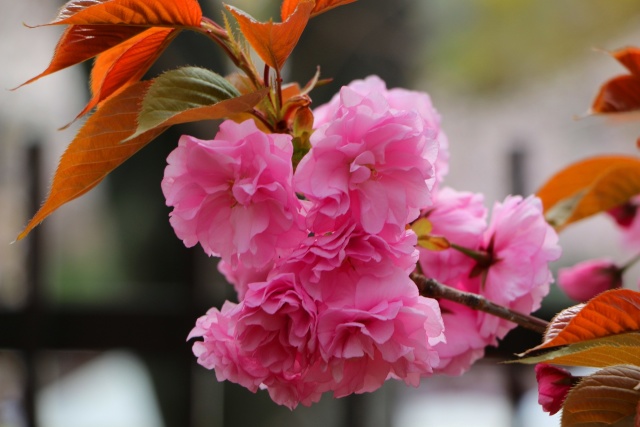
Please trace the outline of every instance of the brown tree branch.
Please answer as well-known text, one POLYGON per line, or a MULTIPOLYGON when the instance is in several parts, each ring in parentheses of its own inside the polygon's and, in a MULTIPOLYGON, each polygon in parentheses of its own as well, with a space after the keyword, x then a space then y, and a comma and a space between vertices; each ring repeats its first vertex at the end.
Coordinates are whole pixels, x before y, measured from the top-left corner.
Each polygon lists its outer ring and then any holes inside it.
POLYGON ((447 299, 477 310, 508 320, 533 331, 544 334, 549 323, 536 317, 513 311, 507 308, 494 303, 479 295, 458 290, 416 273, 412 273, 410 277, 416 284, 421 295, 426 297, 447 299))

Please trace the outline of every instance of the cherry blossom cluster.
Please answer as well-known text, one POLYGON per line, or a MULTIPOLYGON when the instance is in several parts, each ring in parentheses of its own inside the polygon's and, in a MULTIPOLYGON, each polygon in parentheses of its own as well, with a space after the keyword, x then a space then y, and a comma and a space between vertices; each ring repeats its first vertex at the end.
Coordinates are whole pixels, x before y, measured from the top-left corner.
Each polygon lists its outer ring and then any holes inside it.
MULTIPOLYGON (((443 188, 434 194, 434 205, 423 213, 433 226, 432 233, 444 236, 451 242, 452 247, 442 251, 431 251, 420 247, 420 265, 424 274, 455 288, 484 296, 488 300, 521 313, 530 313, 538 309, 553 280, 548 264, 559 258, 561 253, 557 235, 544 219, 540 200, 534 197, 509 196, 501 203, 495 203, 491 218, 488 224, 482 195, 456 191, 449 188, 443 188)), ((517 325, 512 322, 474 310, 452 301, 440 300, 444 323, 446 341, 436 346, 440 359, 436 371, 452 375, 459 375, 467 371, 471 364, 482 357, 486 346, 495 344, 517 325)))
POLYGON ((189 337, 199 337, 192 348, 200 364, 215 371, 218 379, 235 382, 251 390, 266 389, 274 401, 292 408, 300 403, 310 405, 328 391, 339 397, 376 390, 390 377, 414 386, 424 377, 438 372, 460 374, 516 325, 457 304, 421 296, 409 275, 418 269, 424 274, 459 289, 480 294, 492 301, 527 314, 538 307, 552 280, 547 263, 559 256, 556 233, 545 223, 538 198, 511 197, 495 205, 490 223, 480 195, 462 193, 440 186, 448 168, 448 143, 428 94, 398 89, 388 90, 381 79, 372 76, 343 87, 329 103, 315 109, 311 148, 294 171, 292 164, 293 147, 291 135, 263 133, 252 121, 222 123, 215 139, 206 141, 183 135, 177 148, 170 154, 162 185, 168 206, 174 207, 169 219, 178 237, 190 248, 199 243, 207 254, 221 258, 219 268, 238 293, 238 303, 228 302, 199 318, 189 337), (431 233, 446 238, 451 247, 437 251, 417 247, 418 239, 410 224, 423 217, 433 225, 431 233))

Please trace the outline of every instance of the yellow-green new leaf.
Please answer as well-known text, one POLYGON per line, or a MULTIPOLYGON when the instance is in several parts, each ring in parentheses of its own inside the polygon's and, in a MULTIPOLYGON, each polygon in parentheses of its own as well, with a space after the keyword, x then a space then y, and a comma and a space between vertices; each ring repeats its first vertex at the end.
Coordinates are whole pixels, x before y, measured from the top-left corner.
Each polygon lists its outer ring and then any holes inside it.
POLYGON ((138 120, 138 127, 135 133, 129 138, 133 138, 152 129, 173 124, 199 120, 220 118, 252 108, 262 97, 258 95, 251 96, 245 101, 253 101, 254 97, 259 97, 254 104, 248 106, 251 102, 236 102, 230 106, 235 111, 228 111, 224 114, 220 115, 224 108, 217 107, 213 112, 201 109, 215 106, 223 101, 239 97, 240 93, 234 86, 221 76, 214 72, 200 67, 185 67, 166 72, 155 79, 144 96, 138 120))
POLYGON ((521 359, 517 362, 528 364, 543 363, 550 363, 569 366, 596 367, 596 368, 627 364, 640 366, 640 332, 630 332, 579 342, 551 350, 546 353, 521 359))
POLYGON ((640 366, 615 366, 603 369, 585 378, 570 391, 563 405, 561 427, 609 426, 614 427, 633 426, 640 398, 640 391, 637 386, 640 382, 640 366))
POLYGON ((415 221, 411 226, 412 230, 416 233, 418 240, 418 246, 434 251, 442 251, 450 248, 451 244, 446 238, 439 236, 431 235, 432 228, 432 224, 428 219, 423 217, 415 221))

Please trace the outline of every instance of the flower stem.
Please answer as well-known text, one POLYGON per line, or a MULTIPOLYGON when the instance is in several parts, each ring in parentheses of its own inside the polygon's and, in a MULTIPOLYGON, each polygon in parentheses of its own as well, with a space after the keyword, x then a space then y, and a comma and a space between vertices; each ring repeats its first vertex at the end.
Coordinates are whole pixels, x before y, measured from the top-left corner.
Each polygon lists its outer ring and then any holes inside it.
POLYGON ((631 259, 625 264, 619 268, 620 274, 624 273, 627 270, 639 261, 640 261, 640 254, 637 255, 631 259))
POLYGON ((492 262, 490 255, 485 251, 474 250, 458 245, 454 243, 451 243, 451 248, 458 251, 474 260, 480 265, 484 265, 489 266, 492 262))
POLYGON ((251 61, 231 36, 221 27, 209 18, 203 17, 201 27, 201 31, 215 42, 218 46, 222 48, 224 52, 234 64, 248 76, 257 88, 265 86, 269 82, 263 82, 261 78, 256 71, 251 61))
POLYGON ((421 295, 426 297, 446 299, 466 306, 507 320, 515 323, 523 327, 539 333, 544 334, 549 323, 542 319, 514 311, 494 303, 479 295, 472 293, 461 291, 443 284, 435 280, 413 272, 410 277, 416 284, 421 295))

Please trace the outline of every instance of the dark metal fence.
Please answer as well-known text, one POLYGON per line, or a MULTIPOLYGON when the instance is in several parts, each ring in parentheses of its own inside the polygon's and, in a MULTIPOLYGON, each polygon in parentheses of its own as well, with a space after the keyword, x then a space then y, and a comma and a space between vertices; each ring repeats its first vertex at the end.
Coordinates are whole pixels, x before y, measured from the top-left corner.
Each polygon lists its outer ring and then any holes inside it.
MULTIPOLYGON (((46 279, 43 275, 43 264, 45 255, 43 251, 43 229, 38 227, 21 244, 27 245, 26 270, 26 285, 28 289, 28 297, 22 309, 15 311, 0 311, 0 349, 16 350, 22 354, 25 368, 24 395, 24 414, 28 427, 37 426, 35 399, 38 384, 37 371, 37 360, 40 353, 46 351, 128 349, 143 357, 147 354, 160 354, 172 360, 172 368, 180 372, 181 382, 173 384, 182 402, 173 402, 172 407, 177 409, 171 416, 175 420, 166 420, 168 425, 192 426, 190 405, 192 388, 191 371, 194 361, 188 345, 180 346, 175 343, 184 343, 186 335, 201 312, 192 307, 165 313, 136 312, 128 310, 84 308, 69 308, 51 307, 42 300, 42 293, 46 279)), ((37 143, 28 149, 27 161, 29 197, 29 211, 34 212, 40 204, 43 194, 40 187, 42 167, 41 163, 42 151, 37 143)), ((192 292, 193 287, 188 285, 184 292, 192 292)))

